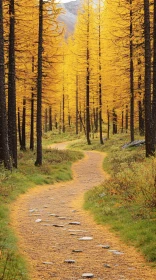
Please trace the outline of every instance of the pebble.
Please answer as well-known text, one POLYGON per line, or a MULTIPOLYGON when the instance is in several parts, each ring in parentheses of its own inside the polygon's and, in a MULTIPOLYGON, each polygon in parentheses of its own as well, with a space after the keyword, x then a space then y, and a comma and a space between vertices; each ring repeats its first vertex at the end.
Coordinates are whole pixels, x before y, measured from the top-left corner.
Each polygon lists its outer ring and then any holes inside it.
POLYGON ((65 220, 67 218, 65 217, 57 217, 61 220, 65 220))
POLYGON ((30 209, 29 212, 32 213, 36 211, 35 209, 30 209))
POLYGON ((94 278, 94 274, 90 273, 84 273, 83 272, 82 277, 89 278, 94 278))
POLYGON ((52 265, 54 263, 50 262, 43 262, 43 264, 52 265))
POLYGON ((49 216, 53 216, 56 217, 56 214, 49 214, 49 216))
POLYGON ((64 227, 64 225, 61 225, 53 224, 54 227, 64 227))
POLYGON ((72 250, 73 253, 79 253, 84 251, 77 249, 72 250))
POLYGON ((104 267, 107 268, 111 268, 111 266, 107 264, 104 264, 104 267))
POLYGON ((116 255, 121 255, 125 253, 115 250, 109 250, 109 252, 111 252, 116 255))
POLYGON ((93 239, 93 237, 89 237, 85 236, 87 237, 82 237, 77 240, 84 241, 88 241, 93 239))
POLYGON ((35 222, 38 223, 42 221, 42 219, 36 219, 35 222))
POLYGON ((110 247, 110 245, 104 245, 100 244, 96 246, 99 247, 106 249, 109 249, 110 247))
POLYGON ((75 260, 69 259, 64 261, 66 263, 75 263, 75 260))
POLYGON ((69 225, 80 225, 82 223, 78 222, 69 222, 69 225))

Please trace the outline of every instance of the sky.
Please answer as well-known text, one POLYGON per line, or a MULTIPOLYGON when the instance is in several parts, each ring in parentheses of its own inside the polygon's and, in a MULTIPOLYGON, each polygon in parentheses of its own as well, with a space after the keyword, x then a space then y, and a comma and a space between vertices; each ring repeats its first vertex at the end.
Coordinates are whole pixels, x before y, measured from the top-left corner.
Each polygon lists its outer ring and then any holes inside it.
POLYGON ((60 0, 61 3, 65 3, 73 1, 76 1, 74 0, 60 0))

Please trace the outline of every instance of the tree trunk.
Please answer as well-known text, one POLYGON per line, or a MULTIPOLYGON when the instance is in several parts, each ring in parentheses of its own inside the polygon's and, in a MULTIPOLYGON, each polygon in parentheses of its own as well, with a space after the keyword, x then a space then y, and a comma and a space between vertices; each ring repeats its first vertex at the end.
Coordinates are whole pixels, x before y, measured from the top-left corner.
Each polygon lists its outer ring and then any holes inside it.
POLYGON ((149 0, 144 0, 144 26, 145 46, 145 131, 146 151, 146 157, 153 156, 155 153, 154 143, 153 134, 152 127, 153 129, 152 122, 151 102, 151 58, 150 33, 150 15, 149 4, 149 0))
POLYGON ((35 164, 37 166, 41 166, 42 164, 42 61, 43 43, 43 0, 39 0, 39 25, 38 44, 38 68, 37 87, 37 156, 35 164))
POLYGON ((63 93, 62 107, 62 130, 64 134, 65 132, 65 97, 63 93))
POLYGON ((8 128, 9 146, 11 155, 13 162, 13 166, 17 168, 17 133, 16 112, 16 97, 15 76, 15 17, 14 4, 14 0, 9 0, 9 14, 10 20, 9 29, 10 27, 9 34, 9 62, 8 83, 8 128))
POLYGON ((86 83, 86 132, 87 142, 89 146, 91 144, 90 137, 90 106, 89 108, 90 104, 89 100, 90 98, 90 90, 89 86, 90 80, 89 65, 89 50, 87 46, 87 68, 86 83))
POLYGON ((117 113, 116 115, 114 108, 113 110, 113 134, 117 134, 117 113))
POLYGON ((121 133, 123 133, 124 127, 124 112, 122 110, 122 114, 121 127, 121 133))
POLYGON ((55 115, 55 128, 57 129, 58 128, 57 115, 55 115))
POLYGON ((152 110, 153 126, 153 132, 154 144, 156 144, 156 0, 154 0, 154 26, 153 43, 153 47, 154 51, 153 56, 153 101, 152 110))
POLYGON ((138 105, 139 117, 139 132, 142 137, 144 134, 144 123, 143 110, 143 106, 141 101, 138 101, 138 105))
MULTIPOLYGON (((82 119, 81 105, 81 102, 79 105, 80 111, 78 112, 79 116, 78 118, 80 119, 78 120, 82 119)), ((82 124, 80 120, 80 132, 82 132, 82 124)))
POLYGON ((101 0, 99 0, 99 18, 98 35, 99 44, 98 48, 99 54, 98 53, 99 59, 99 126, 100 140, 100 144, 104 144, 103 140, 102 131, 102 86, 101 69, 101 0))
POLYGON ((20 114, 20 110, 18 107, 18 131, 19 139, 20 149, 23 149, 21 148, 22 146, 22 140, 21 131, 21 127, 20 114))
POLYGON ((132 0, 130 0, 130 128, 131 142, 135 141, 134 140, 134 73, 133 56, 133 21, 132 23, 133 19, 132 2, 132 0))
POLYGON ((52 131, 52 122, 53 124, 52 117, 52 108, 53 107, 49 106, 49 131, 52 131))
POLYGON ((76 75, 76 134, 78 134, 78 109, 79 111, 78 106, 78 75, 76 75))
POLYGON ((48 130, 47 128, 48 116, 47 107, 45 110, 45 127, 44 130, 46 134, 48 130))
POLYGON ((126 111, 125 120, 125 124, 126 134, 128 131, 128 105, 126 105, 126 111))
POLYGON ((21 150, 25 151, 26 149, 26 100, 24 96, 23 101, 23 108, 22 123, 22 141, 21 150))
POLYGON ((6 109, 6 105, 5 86, 5 75, 4 56, 4 38, 3 19, 3 2, 4 1, 0 0, 0 78, 0 105, 1 125, 1 146, 3 150, 3 159, 4 165, 7 169, 11 170, 11 164, 9 151, 8 136, 7 118, 6 109))
MULTIPOLYGON (((31 114, 30 129, 30 150, 32 150, 33 152, 34 148, 34 87, 32 86, 31 102, 31 114)), ((34 56, 32 56, 32 75, 34 72, 34 56)))
POLYGON ((0 111, 0 164, 3 163, 4 158, 3 155, 3 149, 2 136, 2 123, 1 110, 0 111))
POLYGON ((62 105, 60 101, 60 112, 59 125, 59 132, 61 135, 62 122, 62 105))
POLYGON ((85 136, 86 134, 86 130, 85 125, 82 119, 81 113, 79 111, 78 114, 79 112, 80 123, 84 130, 85 136))
POLYGON ((33 88, 32 86, 32 90, 31 103, 31 117, 30 132, 30 150, 32 150, 33 152, 34 148, 34 97, 33 88))
POLYGON ((92 144, 91 143, 90 138, 90 76, 89 61, 90 57, 89 52, 89 40, 90 24, 90 17, 89 19, 90 15, 89 2, 89 0, 88 1, 88 13, 87 30, 87 41, 86 58, 87 65, 86 78, 86 136, 88 145, 92 144))
POLYGON ((108 108, 107 110, 107 139, 111 138, 110 137, 110 114, 108 108))

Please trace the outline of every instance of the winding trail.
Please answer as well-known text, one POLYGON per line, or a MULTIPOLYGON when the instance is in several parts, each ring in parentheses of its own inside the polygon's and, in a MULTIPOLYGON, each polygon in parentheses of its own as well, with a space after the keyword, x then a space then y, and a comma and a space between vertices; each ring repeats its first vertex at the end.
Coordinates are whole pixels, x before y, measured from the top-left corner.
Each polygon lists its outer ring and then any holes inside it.
MULTIPOLYGON (((156 271, 148 266, 145 262, 144 258, 132 247, 126 245, 120 240, 118 236, 111 232, 107 226, 97 225, 90 214, 82 209, 83 198, 84 192, 104 181, 105 175, 102 169, 102 162, 105 155, 100 152, 85 152, 85 158, 74 164, 72 168, 74 176, 73 181, 47 186, 41 186, 31 190, 25 194, 20 196, 12 206, 11 216, 12 226, 15 230, 19 239, 19 246, 20 250, 28 262, 30 272, 31 280, 52 280, 71 280, 88 279, 82 276, 83 273, 90 273, 94 274, 94 279, 101 280, 107 279, 112 280, 156 280, 156 271), (92 240, 78 240, 82 237, 92 237, 92 240), (104 245, 109 244, 110 249, 104 249, 100 245, 104 245), (65 262, 65 260, 71 260, 76 261, 73 263, 65 262), (81 250, 78 252, 73 252, 73 250, 81 250), (75 224, 69 224, 73 222, 78 222, 75 224)), ((63 149, 67 145, 61 144, 55 146, 63 149)))

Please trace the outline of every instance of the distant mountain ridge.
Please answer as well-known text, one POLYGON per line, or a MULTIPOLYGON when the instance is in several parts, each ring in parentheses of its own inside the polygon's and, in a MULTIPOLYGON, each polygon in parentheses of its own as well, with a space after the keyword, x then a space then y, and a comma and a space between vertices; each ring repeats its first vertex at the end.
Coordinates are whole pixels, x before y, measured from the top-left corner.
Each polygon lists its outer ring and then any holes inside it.
POLYGON ((65 24, 66 33, 65 36, 66 38, 75 31, 74 30, 74 29, 77 18, 77 14, 80 7, 80 0, 75 0, 77 1, 72 1, 65 3, 61 3, 60 5, 64 11, 64 14, 62 14, 59 16, 59 20, 65 24))

